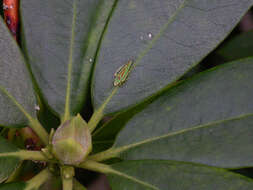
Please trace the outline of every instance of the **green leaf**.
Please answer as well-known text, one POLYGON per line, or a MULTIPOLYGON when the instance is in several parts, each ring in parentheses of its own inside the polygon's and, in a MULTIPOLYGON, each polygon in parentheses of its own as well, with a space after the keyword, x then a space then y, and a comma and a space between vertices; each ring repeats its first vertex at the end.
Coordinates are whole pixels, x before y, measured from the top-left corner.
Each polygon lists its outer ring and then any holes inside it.
POLYGON ((188 130, 183 130, 173 133, 172 133, 145 141, 128 149, 125 154, 124 152, 120 155, 122 158, 130 160, 135 159, 159 159, 178 160, 199 163, 204 163, 209 165, 225 167, 252 167, 253 163, 252 152, 253 134, 251 134, 253 123, 253 115, 249 116, 241 117, 235 119, 204 125, 197 126, 188 130))
MULTIPOLYGON (((6 157, 4 158, 0 158, 0 183, 4 181, 15 171, 18 166, 20 162, 20 159, 13 157, 6 157)), ((8 142, 4 138, 0 137, 0 153, 13 152, 18 150, 15 146, 8 142)))
POLYGON ((42 1, 38 0, 21 1, 22 21, 23 43, 30 64, 42 94, 53 109, 55 111, 62 116, 65 114, 65 120, 70 115, 74 115, 79 112, 83 105, 85 97, 88 92, 88 84, 90 76, 90 71, 95 58, 98 44, 109 14, 112 8, 114 1, 110 0, 106 1, 98 0, 46 0, 42 1))
POLYGON ((175 162, 171 161, 159 161, 148 160, 144 161, 127 161, 112 165, 112 169, 116 172, 107 175, 112 189, 119 190, 127 190, 131 189, 138 190, 166 190, 170 189, 177 190, 236 190, 251 190, 253 187, 253 181, 249 178, 221 169, 186 163, 175 162))
POLYGON ((119 88, 117 93, 112 99, 106 108, 105 113, 111 113, 134 104, 156 92, 177 79, 184 73, 199 62, 223 40, 238 22, 243 14, 249 9, 252 4, 252 0, 209 1, 205 0, 176 0, 172 1, 156 0, 139 1, 131 0, 126 1, 118 1, 111 18, 104 36, 97 60, 93 81, 93 103, 96 110, 102 104, 112 91, 115 71, 129 60, 133 60, 135 64, 125 84, 119 88))
POLYGON ((75 179, 73 181, 73 190, 86 190, 86 188, 75 179))
POLYGON ((16 182, 12 183, 0 184, 0 190, 25 190, 26 188, 26 183, 22 182, 16 182))
POLYGON ((245 32, 235 37, 228 41, 217 50, 216 53, 226 59, 227 61, 231 61, 248 57, 253 56, 253 51, 252 53, 253 45, 253 31, 249 31, 251 32, 245 32))
POLYGON ((113 156, 119 156, 124 159, 159 159, 174 160, 194 162, 223 167, 244 167, 253 165, 253 152, 251 151, 253 142, 253 105, 251 101, 253 94, 252 86, 250 81, 253 81, 253 58, 224 65, 198 75, 175 86, 163 92, 159 98, 158 98, 145 109, 130 120, 118 135, 113 148, 90 157, 95 160, 102 160, 110 158, 113 156))
POLYGON ((114 141, 115 140, 106 140, 104 141, 100 140, 102 141, 95 140, 97 141, 93 141, 92 148, 92 154, 93 154, 104 151, 108 149, 113 145, 114 141))
POLYGON ((44 169, 39 173, 31 179, 30 180, 26 182, 26 186, 25 190, 36 190, 38 189, 49 180, 52 178, 52 174, 47 167, 46 169, 44 169))
POLYGON ((24 60, 20 51, 15 41, 9 32, 1 17, 0 17, 0 37, 1 35, 0 44, 0 106, 0 125, 7 127, 23 127, 28 124, 32 117, 36 117, 35 109, 34 108, 36 104, 35 98, 30 77, 25 64, 24 60))
MULTIPOLYGON (((93 143, 93 153, 99 152, 106 149, 110 148, 113 144, 117 134, 123 127, 134 115, 138 113, 142 110, 153 101, 149 98, 148 100, 141 103, 123 112, 116 114, 107 122, 102 125, 99 129, 94 132, 92 137, 93 143)), ((152 97, 153 100, 156 97, 152 97)))

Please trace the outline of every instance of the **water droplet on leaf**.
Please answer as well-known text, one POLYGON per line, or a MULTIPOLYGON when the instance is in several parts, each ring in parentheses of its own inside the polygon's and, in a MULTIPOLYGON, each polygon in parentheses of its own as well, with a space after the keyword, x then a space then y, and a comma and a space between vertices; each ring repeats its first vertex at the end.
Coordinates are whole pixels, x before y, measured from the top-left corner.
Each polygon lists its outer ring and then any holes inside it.
POLYGON ((148 37, 150 40, 153 36, 153 34, 152 33, 148 33, 148 37))

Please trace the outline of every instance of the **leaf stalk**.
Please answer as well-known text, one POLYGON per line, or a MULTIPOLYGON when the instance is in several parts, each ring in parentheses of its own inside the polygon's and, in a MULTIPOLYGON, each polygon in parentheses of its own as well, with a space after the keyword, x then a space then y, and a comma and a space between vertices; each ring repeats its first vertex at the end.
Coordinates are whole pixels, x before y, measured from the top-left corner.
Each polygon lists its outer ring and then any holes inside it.
POLYGON ((25 190, 32 190, 37 189, 48 180, 51 176, 51 174, 49 170, 47 169, 49 168, 47 168, 43 170, 37 175, 27 182, 27 186, 26 186, 25 190))
POLYGON ((61 176, 62 180, 63 190, 72 190, 73 188, 73 178, 75 174, 74 168, 70 166, 62 166, 61 169, 61 176))
POLYGON ((48 161, 48 160, 43 154, 41 151, 30 151, 24 150, 21 150, 14 152, 0 153, 0 158, 3 157, 16 157, 20 159, 21 160, 26 160, 43 161, 48 161))
POLYGON ((104 115, 104 110, 107 105, 115 94, 117 92, 118 88, 119 87, 115 87, 110 94, 106 99, 102 105, 94 112, 89 122, 88 123, 89 128, 91 133, 96 129, 97 125, 100 121, 104 115))

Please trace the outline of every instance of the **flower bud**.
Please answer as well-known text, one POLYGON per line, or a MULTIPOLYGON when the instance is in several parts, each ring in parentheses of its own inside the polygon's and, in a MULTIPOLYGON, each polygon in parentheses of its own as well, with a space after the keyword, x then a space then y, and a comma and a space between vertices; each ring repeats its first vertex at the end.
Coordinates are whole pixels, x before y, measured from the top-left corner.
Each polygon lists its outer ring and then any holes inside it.
POLYGON ((87 123, 83 120, 81 116, 78 114, 77 116, 67 121, 60 126, 56 131, 53 137, 52 142, 53 149, 52 150, 54 156, 64 164, 69 165, 76 165, 82 162, 91 151, 92 147, 91 136, 87 123))

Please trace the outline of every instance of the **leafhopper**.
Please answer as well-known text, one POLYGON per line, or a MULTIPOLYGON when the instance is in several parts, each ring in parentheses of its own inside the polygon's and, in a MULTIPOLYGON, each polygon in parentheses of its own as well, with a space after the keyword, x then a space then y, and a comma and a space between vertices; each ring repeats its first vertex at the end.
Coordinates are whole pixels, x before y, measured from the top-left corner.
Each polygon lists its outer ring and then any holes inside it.
POLYGON ((117 70, 114 74, 114 86, 120 86, 126 81, 129 74, 131 70, 132 64, 133 66, 133 61, 129 60, 131 61, 129 61, 124 65, 122 66, 118 69, 117 70))

